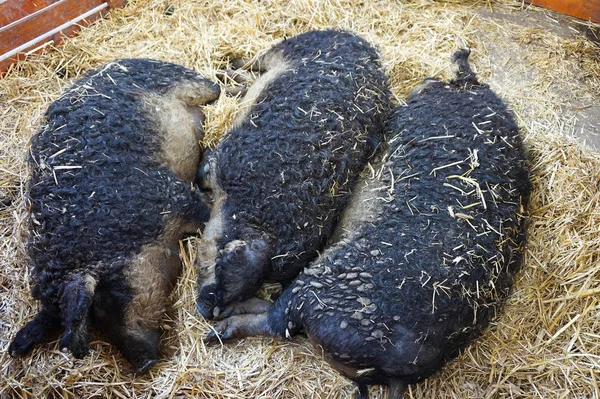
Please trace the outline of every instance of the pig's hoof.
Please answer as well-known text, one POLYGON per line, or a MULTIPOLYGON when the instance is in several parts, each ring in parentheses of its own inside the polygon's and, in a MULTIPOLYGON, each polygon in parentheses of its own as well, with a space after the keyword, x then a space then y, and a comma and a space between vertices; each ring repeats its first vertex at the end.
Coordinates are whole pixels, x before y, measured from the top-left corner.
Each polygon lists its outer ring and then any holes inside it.
POLYGON ((196 307, 198 311, 202 316, 204 319, 208 320, 212 320, 214 317, 214 306, 212 303, 208 303, 205 301, 201 300, 198 298, 196 302, 196 307))
POLYGON ((145 373, 157 363, 157 359, 148 359, 142 362, 141 362, 135 366, 137 375, 138 374, 143 374, 145 373))
POLYGON ((211 332, 207 335, 206 340, 213 343, 230 339, 238 336, 238 330, 237 325, 238 319, 237 317, 233 317, 221 321, 216 324, 211 332))
POLYGON ((273 303, 262 299, 257 297, 254 297, 242 302, 233 303, 223 308, 219 313, 220 318, 225 319, 236 315, 251 314, 259 314, 268 312, 273 304, 273 303))
POLYGON ((219 316, 223 319, 239 314, 242 314, 238 311, 238 307, 234 304, 235 305, 231 305, 227 306, 222 310, 219 309, 219 316))
POLYGON ((8 348, 9 355, 13 357, 22 356, 26 354, 32 350, 34 346, 43 342, 49 330, 56 328, 58 323, 56 318, 43 311, 42 311, 31 321, 26 324, 22 329, 18 331, 14 339, 10 344, 8 348))
POLYGON ((212 320, 215 316, 216 288, 216 284, 210 284, 203 286, 199 289, 197 298, 196 299, 196 307, 199 313, 207 320, 212 320))
POLYGON ((89 350, 89 341, 86 336, 78 336, 71 330, 64 333, 60 341, 60 347, 63 351, 66 349, 71 352, 74 357, 78 359, 82 359, 88 354, 89 350))
POLYGON ((142 326, 141 328, 131 329, 122 333, 117 337, 119 348, 125 359, 131 364, 134 369, 135 374, 142 374, 147 372, 151 367, 157 363, 158 355, 158 349, 160 334, 159 328, 150 328, 146 326, 142 326))
POLYGON ((26 354, 31 351, 35 343, 30 340, 26 337, 17 335, 17 336, 10 344, 8 348, 8 352, 11 357, 15 357, 22 356, 26 354))

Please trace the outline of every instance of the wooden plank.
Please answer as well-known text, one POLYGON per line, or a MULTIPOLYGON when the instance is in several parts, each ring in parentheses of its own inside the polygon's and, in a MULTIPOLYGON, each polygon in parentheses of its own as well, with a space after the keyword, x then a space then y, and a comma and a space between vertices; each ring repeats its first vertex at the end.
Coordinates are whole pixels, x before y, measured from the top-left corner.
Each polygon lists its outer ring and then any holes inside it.
POLYGON ((91 9, 104 3, 104 0, 89 0, 85 2, 78 0, 61 0, 1 28, 0 29, 0 54, 4 54, 42 35, 56 27, 77 18, 91 9))
POLYGON ((39 10, 57 1, 58 0, 9 0, 4 2, 0 2, 0 28, 39 10))
POLYGON ((109 8, 125 7, 128 0, 0 0, 0 75, 8 70, 11 64, 18 60, 23 59, 31 52, 37 52, 50 43, 57 45, 68 37, 74 35, 83 26, 87 25, 104 16, 109 8))
POLYGON ((592 22, 600 23, 600 0, 525 0, 531 4, 546 8, 554 11, 592 22))
MULTIPOLYGON (((0 53, 0 72, 6 71, 11 63, 24 58, 24 52, 29 51, 33 51, 42 46, 46 42, 51 41, 56 45, 65 38, 66 34, 72 34, 79 29, 79 26, 88 24, 101 17, 101 15, 108 7, 108 3, 100 2, 100 5, 58 25, 44 32, 40 35, 35 37, 29 41, 21 44, 14 48, 4 53, 0 53)), ((23 19, 34 20, 47 15, 41 10, 36 16, 31 15, 23 19)), ((7 32, 11 26, 20 27, 22 24, 11 24, 4 28, 0 29, 0 38, 5 28, 7 32)))
POLYGON ((127 0, 108 0, 108 1, 110 8, 118 8, 123 7, 127 4, 127 0))
MULTIPOLYGON (((60 0, 6 0, 3 2, 0 0, 0 28, 1 28, 26 16, 42 9, 60 0)), ((127 4, 127 0, 106 0, 109 4, 110 8, 118 8, 123 7, 127 4)))

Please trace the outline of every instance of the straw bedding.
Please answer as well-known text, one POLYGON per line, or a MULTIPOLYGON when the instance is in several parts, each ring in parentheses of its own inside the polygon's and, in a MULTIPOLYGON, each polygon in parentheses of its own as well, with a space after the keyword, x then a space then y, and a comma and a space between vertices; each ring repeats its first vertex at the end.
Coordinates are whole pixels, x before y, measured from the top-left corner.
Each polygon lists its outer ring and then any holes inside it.
MULTIPOLYGON (((141 397, 258 398, 341 398, 353 395, 354 387, 330 368, 305 338, 286 342, 254 337, 220 346, 206 346, 202 339, 211 329, 194 308, 196 272, 193 265, 194 238, 181 243, 185 269, 173 296, 173 308, 165 321, 161 361, 148 374, 136 377, 118 351, 99 336, 93 338, 90 355, 79 361, 58 351, 56 340, 42 346, 25 358, 11 359, 5 350, 17 330, 34 315, 37 305, 29 294, 30 271, 20 261, 20 233, 24 214, 22 201, 26 144, 41 122, 44 110, 80 73, 117 57, 149 57, 180 63, 213 78, 229 57, 255 55, 283 37, 316 28, 337 27, 354 30, 379 47, 395 93, 400 99, 425 76, 449 77, 449 57, 456 48, 468 45, 473 49, 472 62, 481 80, 490 84, 516 112, 532 162, 533 191, 525 263, 501 317, 455 361, 423 383, 409 388, 406 398, 523 397, 600 397, 600 156, 568 137, 576 130, 588 127, 600 94, 600 62, 598 45, 576 33, 564 36, 514 21, 516 15, 542 12, 521 9, 521 4, 510 0, 484 1, 376 1, 312 0, 243 2, 138 0, 88 28, 62 46, 19 63, 0 83, 0 350, 0 397, 86 397, 137 398, 141 397)), ((207 108, 206 144, 214 145, 232 123, 237 100, 225 96, 207 108)), ((383 397, 383 390, 375 388, 373 397, 383 397)))

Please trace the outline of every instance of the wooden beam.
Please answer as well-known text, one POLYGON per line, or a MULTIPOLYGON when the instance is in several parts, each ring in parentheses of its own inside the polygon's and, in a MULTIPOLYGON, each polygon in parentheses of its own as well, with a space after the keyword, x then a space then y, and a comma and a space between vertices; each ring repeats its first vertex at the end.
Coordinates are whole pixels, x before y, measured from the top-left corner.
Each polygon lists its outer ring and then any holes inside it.
POLYGON ((57 45, 68 36, 72 36, 83 26, 87 25, 104 16, 110 6, 119 7, 125 4, 127 0, 38 0, 34 2, 30 0, 12 0, 0 4, 0 12, 4 10, 10 12, 10 17, 19 19, 8 21, 9 15, 1 14, 6 25, 0 25, 0 73, 5 72, 12 63, 25 57, 28 53, 38 51, 48 42, 57 45))
POLYGON ((5 26, 34 12, 39 10, 57 1, 55 0, 8 0, 0 4, 0 28, 5 26))
POLYGON ((600 0, 526 0, 528 3, 552 10, 564 14, 588 21, 600 23, 600 0))
POLYGON ((108 0, 108 1, 110 8, 118 8, 123 7, 127 4, 127 0, 108 0))
POLYGON ((18 20, 0 28, 0 54, 5 54, 14 49, 43 35, 49 31, 70 21, 81 20, 78 17, 92 9, 103 4, 104 0, 91 0, 87 1, 75 0, 61 0, 44 8, 34 12, 18 20))

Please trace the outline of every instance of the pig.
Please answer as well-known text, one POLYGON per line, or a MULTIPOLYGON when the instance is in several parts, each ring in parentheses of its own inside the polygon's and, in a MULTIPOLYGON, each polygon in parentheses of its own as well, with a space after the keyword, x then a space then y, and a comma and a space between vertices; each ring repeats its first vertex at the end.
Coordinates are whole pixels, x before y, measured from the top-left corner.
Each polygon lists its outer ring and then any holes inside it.
POLYGON ((8 349, 10 356, 22 356, 47 339, 52 330, 62 331, 59 348, 70 351, 75 358, 83 358, 89 352, 91 331, 94 327, 107 336, 139 373, 145 372, 157 362, 160 333, 159 327, 171 291, 180 271, 179 240, 196 232, 208 220, 209 212, 193 183, 201 160, 200 140, 203 135, 203 112, 199 107, 219 98, 220 87, 193 71, 172 63, 146 59, 118 59, 90 72, 79 80, 48 108, 42 129, 32 137, 29 147, 26 203, 29 219, 24 246, 28 265, 32 267, 33 283, 32 294, 41 304, 41 310, 16 335, 8 349))
POLYGON ((460 50, 452 57, 458 68, 457 77, 448 83, 429 78, 414 89, 406 104, 397 107, 387 124, 384 144, 372 164, 366 168, 326 250, 295 279, 272 305, 264 304, 219 322, 208 338, 212 340, 260 334, 284 339, 303 331, 333 367, 358 385, 358 398, 368 399, 368 385, 388 385, 388 398, 400 398, 407 384, 422 381, 455 356, 481 333, 498 312, 511 287, 514 274, 520 268, 525 237, 525 214, 531 189, 528 161, 514 116, 499 97, 486 85, 478 82, 468 63, 469 50, 460 50))
POLYGON ((262 73, 246 92, 232 128, 209 154, 199 172, 199 179, 212 208, 196 259, 199 270, 197 306, 200 313, 207 319, 243 312, 244 307, 253 304, 255 294, 264 281, 289 282, 314 258, 325 243, 348 200, 351 188, 381 139, 385 121, 393 107, 388 81, 375 48, 362 38, 350 32, 335 30, 323 30, 304 33, 278 43, 255 61, 250 68, 262 73))

